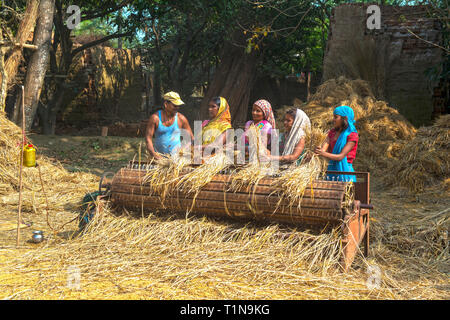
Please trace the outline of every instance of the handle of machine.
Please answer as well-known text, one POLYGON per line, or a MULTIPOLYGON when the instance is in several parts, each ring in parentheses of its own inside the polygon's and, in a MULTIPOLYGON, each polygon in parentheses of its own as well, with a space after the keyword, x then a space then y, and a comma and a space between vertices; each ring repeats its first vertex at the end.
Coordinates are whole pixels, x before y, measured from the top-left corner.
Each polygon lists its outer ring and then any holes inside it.
POLYGON ((103 180, 108 176, 114 176, 114 173, 110 172, 105 172, 102 176, 99 183, 99 192, 102 193, 102 188, 104 188, 106 189, 106 193, 110 188, 110 184, 103 184, 103 180))

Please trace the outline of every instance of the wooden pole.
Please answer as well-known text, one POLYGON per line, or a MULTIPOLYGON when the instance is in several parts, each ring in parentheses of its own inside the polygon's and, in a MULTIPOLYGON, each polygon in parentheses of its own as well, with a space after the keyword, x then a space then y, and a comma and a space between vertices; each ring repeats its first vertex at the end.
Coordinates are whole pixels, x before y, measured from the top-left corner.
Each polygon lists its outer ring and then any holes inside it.
POLYGON ((0 41, 0 46, 5 47, 22 47, 27 49, 36 50, 38 49, 38 46, 29 44, 21 43, 17 43, 2 41, 0 41))
POLYGON ((22 197, 22 181, 23 159, 23 150, 25 143, 25 120, 24 99, 24 86, 21 86, 22 94, 22 143, 20 147, 21 148, 20 153, 20 158, 19 179, 19 201, 18 210, 17 229, 17 233, 16 244, 17 248, 19 246, 20 238, 20 227, 22 219, 21 217, 22 197))

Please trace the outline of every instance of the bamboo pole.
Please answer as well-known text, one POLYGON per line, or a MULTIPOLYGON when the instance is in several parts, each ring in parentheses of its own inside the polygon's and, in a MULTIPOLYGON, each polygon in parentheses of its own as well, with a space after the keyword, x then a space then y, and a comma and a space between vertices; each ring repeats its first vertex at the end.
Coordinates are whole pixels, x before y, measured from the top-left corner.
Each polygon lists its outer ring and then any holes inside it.
POLYGON ((17 233, 16 244, 17 248, 19 246, 20 238, 20 228, 22 217, 21 219, 22 199, 22 181, 23 159, 23 150, 25 143, 25 120, 24 99, 24 86, 21 86, 22 94, 22 143, 20 147, 20 157, 19 178, 19 199, 18 210, 17 229, 17 233))
POLYGON ((22 47, 24 48, 33 50, 33 51, 38 49, 38 46, 30 44, 22 43, 9 42, 5 41, 0 41, 0 46, 3 47, 22 47))
MULTIPOLYGON (((8 75, 5 68, 5 60, 4 62, 6 52, 4 49, 0 47, 0 111, 5 111, 5 105, 7 90, 8 75)), ((3 38, 2 32, 0 29, 0 42, 3 38)))

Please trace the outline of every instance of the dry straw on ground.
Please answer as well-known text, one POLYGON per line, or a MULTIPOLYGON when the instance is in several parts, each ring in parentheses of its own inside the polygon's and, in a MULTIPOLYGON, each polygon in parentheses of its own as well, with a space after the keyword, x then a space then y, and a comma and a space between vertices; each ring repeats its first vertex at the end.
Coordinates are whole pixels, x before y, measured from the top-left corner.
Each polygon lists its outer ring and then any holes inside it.
MULTIPOLYGON (((373 221, 371 255, 368 261, 359 256, 349 274, 342 274, 337 267, 340 245, 339 230, 324 234, 277 225, 241 224, 233 221, 194 217, 187 219, 179 216, 155 215, 147 211, 146 217, 130 212, 113 212, 106 208, 97 214, 83 235, 75 236, 72 232, 78 228, 75 222, 54 235, 46 224, 44 199, 40 189, 37 169, 25 169, 26 218, 33 220, 35 228, 43 229, 47 239, 43 244, 33 245, 23 242, 19 249, 12 247, 15 233, 0 232, 3 245, 0 249, 0 298, 21 299, 75 299, 82 298, 101 299, 110 298, 135 299, 139 298, 156 299, 369 299, 449 299, 448 277, 442 267, 448 259, 448 243, 444 239, 444 231, 448 229, 448 213, 440 211, 433 214, 401 210, 399 201, 376 199, 377 210, 371 215, 377 217, 378 221, 373 221), (371 275, 366 272, 368 265, 378 266, 381 270, 379 287, 371 288, 367 283, 371 275), (68 287, 69 270, 80 270, 80 290, 68 287)), ((50 222, 58 226, 78 215, 82 195, 97 188, 98 178, 87 174, 71 174, 43 159, 39 159, 50 205, 50 222)), ((0 215, 2 219, 14 220, 17 210, 17 171, 20 131, 0 114, 0 180, 3 205, 0 215)))
MULTIPOLYGON (((58 212, 64 211, 66 206, 78 206, 81 198, 89 191, 95 190, 98 185, 98 178, 94 175, 79 173, 74 173, 70 174, 60 165, 53 164, 43 157, 38 157, 37 162, 40 168, 42 180, 45 188, 45 194, 42 192, 38 168, 24 168, 23 173, 23 212, 43 214, 47 197, 51 214, 58 214, 58 212)), ((21 139, 22 137, 21 130, 7 119, 4 113, 0 113, 0 203, 8 207, 17 208, 19 185, 19 159, 21 139)))
POLYGON ((424 259, 408 255, 407 251, 396 252, 395 237, 390 244, 373 243, 372 259, 366 262, 358 258, 354 269, 348 274, 341 273, 337 267, 340 245, 338 231, 316 235, 307 231, 288 229, 276 225, 268 226, 255 226, 205 219, 162 218, 151 215, 145 218, 130 216, 114 216, 105 210, 94 219, 83 236, 68 240, 52 239, 35 249, 10 258, 9 263, 0 266, 0 274, 8 273, 10 279, 16 279, 16 284, 6 279, 2 282, 7 285, 15 285, 14 289, 2 290, 3 295, 18 298, 71 298, 88 297, 92 298, 209 299, 408 299, 449 298, 445 291, 446 278, 424 259), (370 275, 366 273, 367 265, 377 265, 381 271, 379 287, 371 288, 366 285, 370 275), (67 287, 68 270, 75 268, 80 271, 80 291, 67 287))
POLYGON ((446 188, 445 181, 450 178, 450 157, 449 153, 450 147, 450 115, 447 115, 439 117, 431 127, 423 127, 419 129, 414 139, 405 144, 400 150, 397 160, 390 163, 389 168, 390 175, 385 176, 385 180, 390 184, 397 184, 406 187, 415 192, 421 192, 427 187, 442 183, 444 191, 446 188))

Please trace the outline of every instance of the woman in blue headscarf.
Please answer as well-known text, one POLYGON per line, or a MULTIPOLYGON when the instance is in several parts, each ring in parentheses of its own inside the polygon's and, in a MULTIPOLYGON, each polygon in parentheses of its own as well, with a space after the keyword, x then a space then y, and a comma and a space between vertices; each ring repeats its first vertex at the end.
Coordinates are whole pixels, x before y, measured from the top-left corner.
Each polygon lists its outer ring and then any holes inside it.
MULTIPOLYGON (((328 171, 335 171, 354 172, 352 163, 355 158, 358 142, 358 134, 355 127, 354 112, 349 106, 341 106, 334 109, 334 128, 329 131, 327 139, 322 146, 316 148, 315 153, 328 159, 329 159, 328 171)), ((351 181, 356 182, 356 177, 351 175, 328 174, 327 177, 330 180, 345 181, 351 181)))

